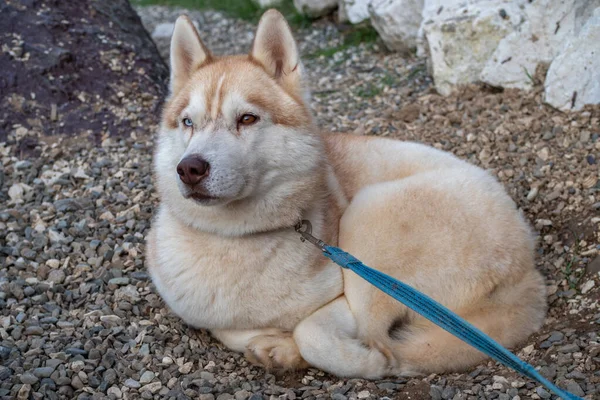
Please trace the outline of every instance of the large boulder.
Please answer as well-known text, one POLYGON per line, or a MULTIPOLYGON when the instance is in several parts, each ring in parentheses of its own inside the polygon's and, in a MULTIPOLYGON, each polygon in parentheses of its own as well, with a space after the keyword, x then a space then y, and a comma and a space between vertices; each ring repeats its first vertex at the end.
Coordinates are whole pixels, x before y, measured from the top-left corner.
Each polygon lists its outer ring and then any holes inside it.
POLYGON ((426 39, 434 81, 437 91, 443 95, 449 95, 456 86, 473 82, 478 80, 485 65, 496 49, 500 41, 509 34, 515 31, 525 18, 524 12, 517 1, 507 0, 479 0, 457 1, 426 0, 423 12, 423 19, 421 30, 426 39))
POLYGON ((422 18, 423 0, 372 0, 368 7, 372 25, 377 31, 387 47, 394 51, 405 52, 414 48, 417 46, 417 37, 422 18))
POLYGON ((600 7, 600 0, 538 0, 533 2, 523 1, 525 16, 523 23, 517 26, 515 31, 511 33, 501 40, 498 46, 486 64, 481 74, 481 80, 493 86, 508 88, 531 89, 534 83, 531 78, 540 63, 549 63, 558 55, 565 43, 575 37, 581 28, 591 16, 594 8, 600 7))
POLYGON ((338 0, 294 0, 294 5, 297 10, 301 13, 313 18, 316 18, 330 14, 333 11, 338 7, 338 0))
POLYGON ((421 15, 421 23, 417 35, 417 55, 420 57, 429 57, 429 51, 425 34, 425 27, 434 23, 434 21, 445 8, 457 8, 463 5, 469 4, 479 0, 424 0, 421 15))
POLYGON ((600 8, 597 8, 576 37, 569 39, 561 52, 552 62, 548 71, 545 84, 545 101, 552 106, 562 110, 580 110, 585 104, 600 104, 600 8))
POLYGON ((345 22, 347 21, 356 24, 364 21, 369 18, 369 12, 368 8, 369 4, 372 0, 339 0, 339 17, 340 21, 345 22))

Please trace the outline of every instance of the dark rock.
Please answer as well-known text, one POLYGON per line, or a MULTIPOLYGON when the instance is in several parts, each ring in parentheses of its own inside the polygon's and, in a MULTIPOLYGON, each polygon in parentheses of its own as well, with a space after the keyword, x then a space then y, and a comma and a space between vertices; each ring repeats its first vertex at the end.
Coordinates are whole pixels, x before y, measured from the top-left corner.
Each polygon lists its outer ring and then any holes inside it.
POLYGON ((115 370, 111 368, 111 369, 106 370, 103 375, 103 380, 107 382, 108 384, 112 384, 115 382, 117 378, 117 374, 115 370))
POLYGON ((88 351, 82 349, 74 348, 67 348, 65 351, 66 354, 74 355, 78 355, 87 356, 88 352, 88 351))
POLYGON ((443 398, 443 389, 440 387, 435 385, 431 385, 429 394, 430 394, 432 400, 442 400, 443 398))
POLYGON ((585 393, 581 387, 577 382, 573 381, 569 381, 566 386, 567 391, 568 391, 573 394, 581 397, 585 396, 585 393))
POLYGON ((600 272, 600 256, 596 256, 593 261, 590 262, 586 267, 586 272, 591 275, 594 275, 600 272))
POLYGON ((456 389, 448 386, 442 392, 442 398, 446 400, 451 399, 453 398, 456 393, 456 389))
POLYGON ((8 380, 12 374, 12 370, 9 368, 4 366, 0 366, 0 382, 2 382, 8 380))
POLYGON ((550 365, 540 368, 540 371, 541 375, 550 380, 552 380, 556 377, 557 373, 557 370, 555 365, 550 365))
POLYGON ((34 325, 35 326, 30 326, 25 329, 24 334, 29 336, 30 335, 43 335, 44 331, 44 330, 42 327, 34 325))
POLYGON ((566 345, 565 345, 558 348, 558 352, 563 353, 571 353, 576 352, 580 350, 580 348, 577 344, 573 343, 571 343, 566 345))
POLYGON ((54 391, 56 390, 56 386, 55 381, 49 378, 42 378, 40 382, 40 386, 46 386, 47 389, 54 391))
POLYGON ((8 347, 1 345, 0 346, 0 359, 4 360, 8 359, 11 353, 12 349, 8 347))
POLYGON ((39 378, 49 378, 54 371, 54 368, 50 367, 41 367, 33 369, 33 373, 34 375, 39 378))
POLYGON ((563 340, 564 339, 564 335, 562 332, 558 331, 553 331, 550 336, 547 340, 552 343, 559 342, 563 340))

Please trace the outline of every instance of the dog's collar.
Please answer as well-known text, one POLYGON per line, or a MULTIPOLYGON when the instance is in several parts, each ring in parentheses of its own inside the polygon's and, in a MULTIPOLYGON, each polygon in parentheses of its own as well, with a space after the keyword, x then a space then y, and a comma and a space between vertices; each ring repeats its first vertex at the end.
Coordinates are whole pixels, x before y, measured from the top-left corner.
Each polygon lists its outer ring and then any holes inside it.
POLYGON ((300 220, 294 227, 295 231, 301 235, 301 242, 307 241, 311 243, 317 247, 322 251, 324 251, 324 249, 327 244, 321 240, 317 238, 312 235, 312 225, 309 220, 300 220))

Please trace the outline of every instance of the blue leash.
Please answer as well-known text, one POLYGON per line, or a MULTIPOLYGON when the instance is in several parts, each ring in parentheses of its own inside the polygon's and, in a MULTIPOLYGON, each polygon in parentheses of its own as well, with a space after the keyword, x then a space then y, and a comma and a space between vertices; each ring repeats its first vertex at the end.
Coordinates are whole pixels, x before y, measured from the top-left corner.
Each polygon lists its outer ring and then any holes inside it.
POLYGON ((328 245, 312 236, 310 222, 304 220, 296 226, 296 230, 302 235, 302 239, 308 241, 321 249, 324 255, 343 268, 351 270, 373 285, 409 308, 490 357, 508 367, 538 382, 565 400, 584 400, 579 397, 559 388, 540 374, 534 367, 520 359, 487 335, 453 312, 424 294, 392 277, 367 266, 353 256, 336 247, 328 245))

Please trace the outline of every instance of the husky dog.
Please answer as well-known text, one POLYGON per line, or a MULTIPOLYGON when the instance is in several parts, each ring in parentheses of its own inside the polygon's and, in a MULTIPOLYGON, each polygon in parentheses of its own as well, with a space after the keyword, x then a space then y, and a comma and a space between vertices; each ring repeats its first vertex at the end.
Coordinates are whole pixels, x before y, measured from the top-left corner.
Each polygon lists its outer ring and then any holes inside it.
POLYGON ((249 360, 270 369, 293 369, 313 366, 342 377, 380 378, 389 375, 411 375, 463 370, 485 359, 484 355, 413 312, 353 274, 328 261, 316 248, 300 241, 294 225, 302 219, 311 221, 314 235, 355 255, 368 265, 401 280, 441 302, 504 345, 513 347, 541 327, 546 311, 544 280, 534 267, 534 241, 530 228, 499 182, 488 173, 449 154, 424 145, 379 138, 319 132, 310 113, 303 66, 290 28, 281 13, 270 9, 261 18, 249 55, 220 57, 211 54, 188 18, 182 15, 175 24, 170 53, 171 72, 170 94, 164 109, 155 156, 155 176, 161 203, 148 238, 147 261, 153 282, 168 306, 190 326, 207 329, 231 350, 244 352, 249 360))

